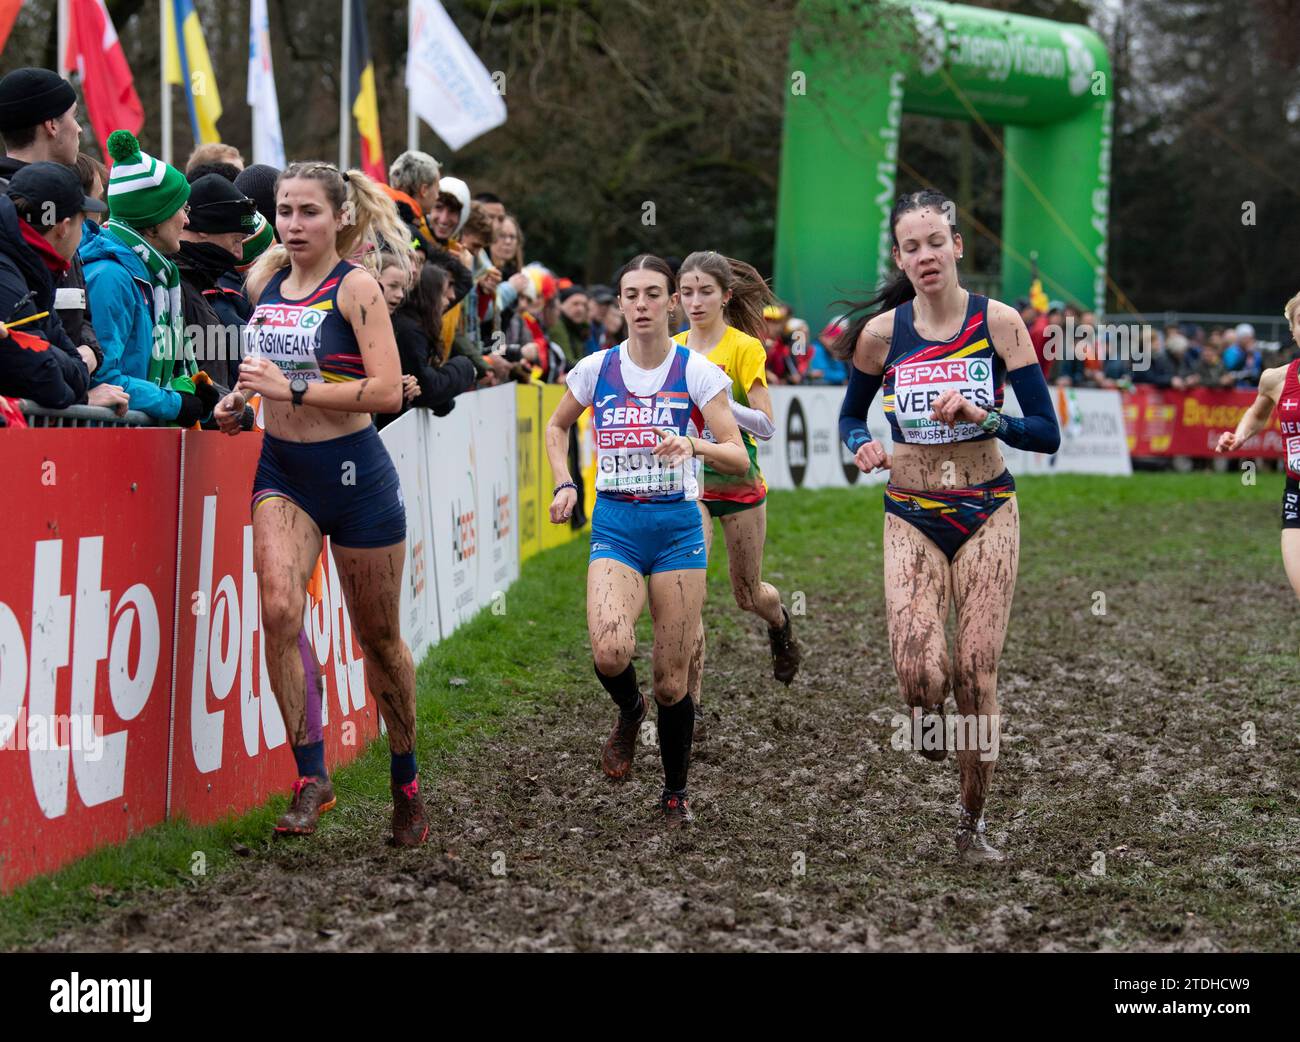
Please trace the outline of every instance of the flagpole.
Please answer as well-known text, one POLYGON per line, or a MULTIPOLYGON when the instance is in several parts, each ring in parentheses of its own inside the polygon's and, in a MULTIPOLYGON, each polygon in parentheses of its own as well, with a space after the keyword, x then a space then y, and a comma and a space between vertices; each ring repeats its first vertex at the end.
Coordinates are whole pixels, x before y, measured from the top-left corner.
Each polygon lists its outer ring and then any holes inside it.
POLYGON ((57 40, 58 52, 56 58, 56 64, 59 74, 66 79, 71 79, 66 59, 69 39, 70 21, 69 0, 58 0, 57 14, 58 20, 58 29, 57 40))
POLYGON ((160 69, 162 144, 160 159, 165 163, 171 164, 172 154, 172 99, 166 73, 167 55, 170 42, 168 38, 168 7, 172 0, 159 0, 160 24, 160 69))
POLYGON ((411 48, 414 43, 412 33, 413 13, 414 0, 408 0, 408 43, 407 68, 404 77, 406 82, 408 107, 407 116, 407 146, 408 152, 418 150, 419 137, 418 120, 414 107, 410 80, 411 48))
POLYGON ((352 0, 342 0, 342 33, 341 56, 339 138, 339 170, 346 171, 349 166, 351 125, 349 100, 350 86, 352 0))

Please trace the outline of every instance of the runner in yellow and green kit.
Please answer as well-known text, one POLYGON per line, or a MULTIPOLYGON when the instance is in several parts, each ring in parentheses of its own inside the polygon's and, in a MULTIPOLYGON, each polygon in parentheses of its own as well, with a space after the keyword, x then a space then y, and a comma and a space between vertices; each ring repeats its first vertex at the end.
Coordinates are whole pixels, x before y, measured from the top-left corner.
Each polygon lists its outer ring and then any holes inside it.
MULTIPOLYGON (((776 588, 762 579, 762 564, 766 530, 766 483, 758 465, 756 437, 767 439, 774 433, 771 402, 766 382, 766 354, 758 336, 763 330, 762 308, 772 297, 761 275, 750 265, 711 251, 690 253, 679 270, 679 294, 690 323, 689 331, 677 335, 676 340, 721 367, 731 379, 731 406, 751 462, 745 475, 729 476, 704 465, 701 509, 706 545, 711 548, 714 518, 720 518, 726 543, 731 584, 737 605, 767 622, 775 678, 788 685, 797 673, 801 653, 791 633, 791 620, 776 588)), ((690 692, 697 702, 704 655, 704 636, 701 624, 690 692)))

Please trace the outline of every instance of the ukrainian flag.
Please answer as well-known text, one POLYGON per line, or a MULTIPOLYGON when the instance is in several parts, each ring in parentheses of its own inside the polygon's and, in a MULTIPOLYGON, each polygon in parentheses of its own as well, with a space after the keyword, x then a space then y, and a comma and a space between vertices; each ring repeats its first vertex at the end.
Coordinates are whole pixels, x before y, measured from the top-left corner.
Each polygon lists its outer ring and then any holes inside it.
POLYGON ((216 82, 199 19, 191 0, 170 0, 165 6, 167 50, 164 56, 164 75, 167 83, 182 86, 187 98, 195 144, 217 143, 221 140, 216 124, 223 111, 216 82))
POLYGON ((361 140, 361 169, 377 182, 386 183, 386 165, 383 157, 373 65, 369 50, 365 0, 349 0, 352 6, 351 19, 351 39, 348 75, 352 112, 361 140))

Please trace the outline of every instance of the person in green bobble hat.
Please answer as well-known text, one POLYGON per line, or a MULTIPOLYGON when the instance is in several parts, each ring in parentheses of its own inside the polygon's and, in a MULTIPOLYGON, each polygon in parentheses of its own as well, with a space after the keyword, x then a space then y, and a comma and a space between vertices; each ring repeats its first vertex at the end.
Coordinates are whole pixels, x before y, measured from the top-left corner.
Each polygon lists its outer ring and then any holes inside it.
POLYGON ((189 428, 209 417, 220 392, 200 375, 192 346, 185 341, 179 271, 169 257, 180 249, 180 232, 186 225, 190 187, 181 171, 143 152, 135 136, 125 130, 116 130, 106 141, 112 162, 107 191, 109 218, 98 235, 84 242, 79 252, 85 269, 87 290, 105 359, 95 373, 93 383, 115 383, 130 395, 130 408, 144 412, 157 421, 189 428))

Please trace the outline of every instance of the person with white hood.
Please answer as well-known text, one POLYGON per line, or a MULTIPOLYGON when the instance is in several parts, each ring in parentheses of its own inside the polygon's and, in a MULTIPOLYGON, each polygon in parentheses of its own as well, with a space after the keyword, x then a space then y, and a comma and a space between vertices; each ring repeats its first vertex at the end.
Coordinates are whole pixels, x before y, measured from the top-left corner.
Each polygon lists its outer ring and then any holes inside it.
MULTIPOLYGON (((475 267, 475 260, 472 254, 462 246, 457 237, 463 228, 469 215, 471 202, 469 186, 461 179, 453 177, 441 177, 433 209, 427 216, 429 227, 437 244, 445 249, 472 273, 475 267)), ((483 354, 483 345, 472 338, 467 331, 466 314, 466 297, 462 297, 446 310, 443 317, 442 334, 443 342, 451 345, 451 355, 464 355, 473 362, 479 381, 486 385, 497 382, 483 354)))

